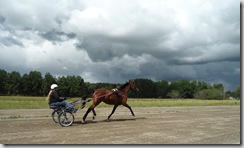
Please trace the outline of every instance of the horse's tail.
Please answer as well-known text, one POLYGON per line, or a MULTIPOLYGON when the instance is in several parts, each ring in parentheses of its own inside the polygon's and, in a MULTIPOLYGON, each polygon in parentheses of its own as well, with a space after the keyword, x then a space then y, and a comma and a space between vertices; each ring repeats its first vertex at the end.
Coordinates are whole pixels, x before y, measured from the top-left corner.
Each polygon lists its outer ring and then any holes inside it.
POLYGON ((82 96, 82 100, 86 100, 86 99, 90 94, 94 93, 95 90, 90 90, 92 91, 88 91, 85 95, 82 96))

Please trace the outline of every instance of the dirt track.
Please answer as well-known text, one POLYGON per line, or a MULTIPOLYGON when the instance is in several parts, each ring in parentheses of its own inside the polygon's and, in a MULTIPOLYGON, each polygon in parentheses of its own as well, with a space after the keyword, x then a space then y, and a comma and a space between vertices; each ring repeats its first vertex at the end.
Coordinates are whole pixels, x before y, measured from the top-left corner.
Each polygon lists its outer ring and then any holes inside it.
POLYGON ((81 116, 85 113, 86 109, 80 110, 75 115, 75 123, 69 127, 61 127, 58 123, 56 124, 53 122, 50 115, 51 109, 11 110, 0 110, 0 129, 1 133, 0 138, 0 143, 5 144, 240 144, 240 106, 197 107, 132 107, 137 117, 135 120, 131 118, 130 112, 127 108, 120 106, 113 115, 110 122, 106 122, 105 119, 112 109, 112 105, 111 108, 96 108, 97 116, 94 122, 91 119, 91 114, 88 115, 87 124, 80 124, 81 116), (17 119, 11 119, 17 117, 17 119))

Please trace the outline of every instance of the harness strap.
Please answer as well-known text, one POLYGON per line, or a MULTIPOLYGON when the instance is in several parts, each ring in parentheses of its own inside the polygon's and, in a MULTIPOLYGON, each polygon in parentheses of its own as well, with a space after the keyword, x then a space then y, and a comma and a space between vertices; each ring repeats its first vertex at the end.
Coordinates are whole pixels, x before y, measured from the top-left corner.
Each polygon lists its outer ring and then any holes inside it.
MULTIPOLYGON (((119 101, 118 104, 121 103, 122 105, 122 101, 121 94, 127 94, 125 93, 124 93, 118 90, 119 91, 114 91, 111 93, 100 96, 99 96, 95 98, 92 98, 95 99, 107 96, 111 95, 116 93, 118 97, 119 101)), ((93 99, 91 99, 91 100, 92 100, 93 99)))
POLYGON ((100 96, 98 96, 97 98, 93 98, 95 99, 107 96, 113 94, 114 92, 107 94, 100 96))
POLYGON ((117 91, 118 101, 118 105, 122 104, 122 101, 121 92, 117 91))

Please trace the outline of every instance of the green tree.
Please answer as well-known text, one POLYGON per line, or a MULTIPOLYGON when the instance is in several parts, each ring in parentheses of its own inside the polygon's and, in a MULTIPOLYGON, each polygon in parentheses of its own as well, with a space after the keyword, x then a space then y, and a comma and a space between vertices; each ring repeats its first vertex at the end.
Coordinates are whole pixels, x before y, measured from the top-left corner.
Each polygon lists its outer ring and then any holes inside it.
POLYGON ((164 80, 162 80, 157 82, 156 81, 157 93, 157 97, 162 98, 166 98, 168 93, 169 93, 169 85, 168 81, 164 80))
POLYGON ((15 95, 20 93, 21 80, 21 76, 19 72, 14 71, 10 73, 8 73, 7 82, 7 83, 6 87, 9 95, 15 95))
POLYGON ((82 90, 81 86, 83 79, 79 76, 68 76, 67 79, 69 90, 69 96, 74 96, 76 97, 81 96, 81 90, 82 90))
POLYGON ((149 79, 136 79, 135 82, 137 86, 140 91, 135 94, 135 92, 133 95, 132 91, 129 96, 132 97, 147 98, 156 98, 157 96, 157 90, 156 83, 149 79))
POLYGON ((200 99, 215 100, 219 100, 223 99, 222 93, 217 89, 215 88, 211 88, 213 89, 204 89, 197 92, 194 96, 196 99, 200 99))
POLYGON ((233 98, 235 97, 235 92, 230 91, 226 91, 228 92, 225 92, 225 99, 229 99, 230 97, 233 98))
POLYGON ((21 86, 20 93, 20 94, 25 95, 29 95, 30 94, 29 90, 30 92, 29 88, 30 90, 29 85, 29 83, 28 74, 24 74, 21 79, 21 84, 20 88, 21 86))
POLYGON ((51 84, 56 83, 56 81, 54 77, 49 73, 46 73, 43 80, 42 81, 42 95, 45 95, 43 96, 47 95, 50 89, 51 84))
POLYGON ((224 88, 223 84, 213 84, 213 88, 217 89, 221 91, 225 90, 224 89, 224 88))
POLYGON ((235 91, 235 97, 238 99, 240 99, 241 95, 240 89, 240 85, 239 87, 238 85, 235 91))
POLYGON ((34 96, 40 96, 42 91, 42 77, 40 72, 36 71, 31 71, 28 76, 27 88, 29 89, 29 95, 34 96))
POLYGON ((3 95, 7 93, 6 87, 8 76, 7 72, 4 70, 0 69, 0 95, 3 95))
POLYGON ((222 99, 224 99, 225 95, 224 89, 224 85, 222 84, 213 84, 213 88, 219 90, 222 95, 222 99))
POLYGON ((175 81, 171 83, 171 89, 173 90, 177 90, 180 94, 180 96, 178 97, 183 98, 193 98, 194 92, 195 92, 195 88, 191 84, 189 80, 177 80, 179 81, 175 81))
POLYGON ((57 83, 59 87, 58 90, 60 96, 65 96, 69 95, 69 88, 67 80, 67 78, 63 76, 62 77, 58 77, 57 79, 57 83))
POLYGON ((80 97, 84 95, 88 90, 88 88, 86 84, 85 84, 83 79, 79 76, 69 76, 65 77, 63 76, 58 78, 57 82, 59 86, 59 91, 60 95, 68 97, 80 97))
POLYGON ((167 94, 170 98, 175 98, 173 99, 180 98, 181 98, 181 95, 179 91, 177 90, 173 90, 167 94))
POLYGON ((210 88, 211 87, 210 84, 207 83, 203 81, 198 81, 196 85, 196 89, 195 90, 196 92, 201 90, 210 88))

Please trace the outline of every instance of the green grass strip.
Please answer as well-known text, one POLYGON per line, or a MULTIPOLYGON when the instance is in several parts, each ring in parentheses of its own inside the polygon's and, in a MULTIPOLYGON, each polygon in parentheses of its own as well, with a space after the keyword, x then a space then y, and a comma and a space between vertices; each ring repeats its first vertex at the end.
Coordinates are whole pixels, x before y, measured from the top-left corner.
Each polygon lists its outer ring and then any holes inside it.
MULTIPOLYGON (((186 99, 140 99, 142 98, 135 99, 131 99, 129 98, 127 102, 131 107, 161 107, 182 106, 217 106, 240 105, 240 100, 206 100, 186 99)), ((0 96, 0 109, 40 109, 49 108, 49 107, 46 101, 46 97, 36 97, 16 96, 0 96)), ((109 107, 112 105, 108 105, 104 103, 102 103, 97 106, 99 107, 109 107)), ((66 101, 71 102, 76 100, 78 100, 81 98, 73 98, 66 101)), ((89 102, 86 106, 90 106, 91 102, 89 102)))

